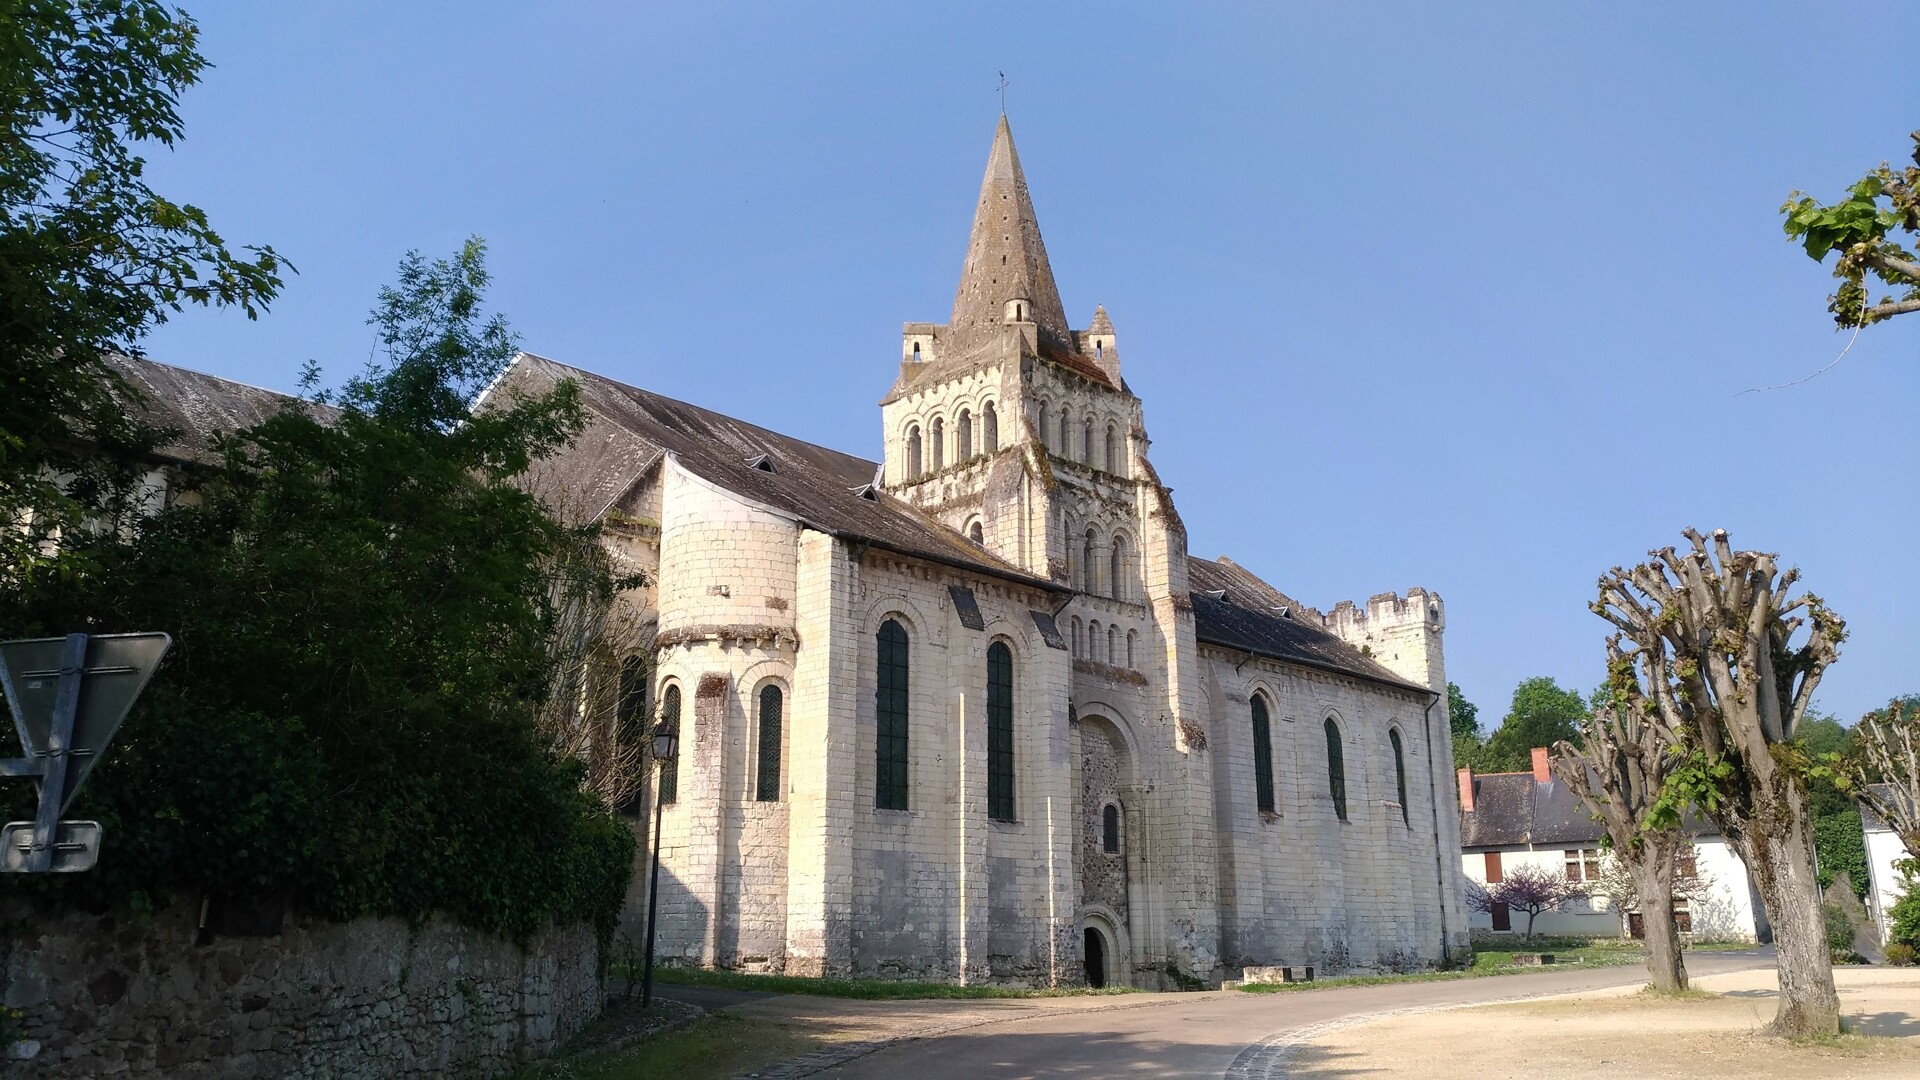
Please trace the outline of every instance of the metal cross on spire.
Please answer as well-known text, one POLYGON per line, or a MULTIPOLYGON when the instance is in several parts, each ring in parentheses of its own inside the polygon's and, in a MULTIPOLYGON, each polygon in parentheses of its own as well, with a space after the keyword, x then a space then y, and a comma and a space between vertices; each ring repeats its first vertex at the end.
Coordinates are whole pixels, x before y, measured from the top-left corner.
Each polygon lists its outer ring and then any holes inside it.
POLYGON ((1005 93, 1006 89, 1009 84, 1004 72, 1002 70, 999 74, 998 90, 1000 97, 1001 109, 1003 117, 1006 113, 1006 108, 1005 93))

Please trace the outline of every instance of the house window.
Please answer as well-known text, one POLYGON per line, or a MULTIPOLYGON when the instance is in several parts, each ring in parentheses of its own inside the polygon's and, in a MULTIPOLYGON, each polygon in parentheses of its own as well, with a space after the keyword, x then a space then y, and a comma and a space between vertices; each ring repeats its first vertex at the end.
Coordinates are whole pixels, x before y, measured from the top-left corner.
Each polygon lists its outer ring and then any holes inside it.
POLYGON ((1490 884, 1504 881, 1501 852, 1493 851, 1484 853, 1484 873, 1485 881, 1490 884))
POLYGON ((908 787, 909 651, 907 634, 897 621, 889 619, 881 627, 877 635, 876 742, 876 808, 903 810, 908 809, 908 787))
POLYGON ((770 684, 762 688, 759 697, 758 765, 756 791, 756 800, 766 802, 780 801, 781 792, 782 713, 783 695, 779 687, 770 684))
POLYGON ((991 402, 986 402, 983 407, 982 417, 983 429, 983 449, 986 454, 996 453, 998 449, 998 430, 997 411, 995 405, 991 402))
POLYGON ((913 425, 908 428, 907 443, 907 466, 908 480, 918 480, 923 472, 923 449, 921 432, 917 425, 913 425))
MULTIPOLYGON (((660 724, 663 729, 677 734, 680 726, 681 691, 677 685, 671 685, 662 693, 660 724)), ((659 779, 659 802, 663 805, 677 804, 677 776, 680 754, 662 763, 659 779)))
POLYGON ((1118 854, 1120 850, 1120 828, 1118 807, 1109 802, 1103 809, 1102 818, 1102 843, 1103 851, 1108 854, 1118 854))
POLYGON ((1598 848, 1588 849, 1568 850, 1564 852, 1566 881, 1598 881, 1600 874, 1600 853, 1598 848))
POLYGON ((1264 813, 1274 813, 1275 804, 1269 712, 1264 697, 1256 693, 1251 700, 1251 715, 1257 809, 1264 813))
POLYGON ((1675 877, 1679 879, 1691 879, 1698 877, 1697 858, 1697 851, 1690 843, 1676 852, 1675 861, 1675 877))
POLYGON ((989 818, 998 821, 1015 821, 1014 783, 1013 666, 1011 651, 1005 643, 996 641, 990 645, 987 654, 987 795, 989 818))
POLYGON ((929 440, 931 444, 931 466, 933 471, 937 472, 944 468, 945 461, 944 424, 942 418, 934 417, 929 426, 929 440))
POLYGON ((1398 729, 1389 729, 1389 738, 1394 764, 1397 794, 1404 825, 1410 825, 1406 775, 1404 763, 1403 746, 1398 729))
POLYGON ((957 422, 957 439, 956 462, 965 462, 973 456, 972 421, 970 410, 962 409, 958 415, 957 422))
POLYGON ((1330 716, 1325 722, 1324 726, 1327 743, 1327 759, 1329 791, 1338 818, 1343 821, 1348 820, 1343 750, 1339 728, 1330 716))
POLYGON ((1690 909, 1688 900, 1684 898, 1675 898, 1672 904, 1676 929, 1682 933, 1690 933, 1693 929, 1690 909))

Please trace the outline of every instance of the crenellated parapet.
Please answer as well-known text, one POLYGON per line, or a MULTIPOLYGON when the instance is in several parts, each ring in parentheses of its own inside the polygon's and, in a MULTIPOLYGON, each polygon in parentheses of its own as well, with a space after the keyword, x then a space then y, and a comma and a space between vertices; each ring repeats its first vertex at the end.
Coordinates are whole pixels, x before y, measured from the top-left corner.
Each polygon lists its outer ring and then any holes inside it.
POLYGON ((1401 676, 1443 692, 1445 683, 1442 643, 1445 627, 1445 606, 1440 594, 1415 586, 1403 596, 1393 592, 1374 594, 1362 605, 1344 599, 1320 617, 1325 628, 1401 676))

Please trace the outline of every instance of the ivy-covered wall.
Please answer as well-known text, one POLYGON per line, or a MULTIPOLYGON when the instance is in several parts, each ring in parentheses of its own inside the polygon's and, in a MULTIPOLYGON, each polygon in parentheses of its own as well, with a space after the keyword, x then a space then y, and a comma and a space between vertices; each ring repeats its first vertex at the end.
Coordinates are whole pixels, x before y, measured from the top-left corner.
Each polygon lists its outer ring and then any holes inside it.
POLYGON ((23 1012, 24 1038, 39 1047, 29 1059, 10 1062, 9 1076, 40 1078, 118 1077, 127 1080, 196 1080, 298 1077, 494 1077, 545 1054, 599 1013, 602 1004, 595 930, 585 923, 534 934, 524 947, 438 918, 415 930, 397 918, 363 918, 344 923, 290 918, 276 936, 201 938, 197 905, 181 903, 148 918, 79 915, 9 921, 4 944, 4 1003, 23 1012))

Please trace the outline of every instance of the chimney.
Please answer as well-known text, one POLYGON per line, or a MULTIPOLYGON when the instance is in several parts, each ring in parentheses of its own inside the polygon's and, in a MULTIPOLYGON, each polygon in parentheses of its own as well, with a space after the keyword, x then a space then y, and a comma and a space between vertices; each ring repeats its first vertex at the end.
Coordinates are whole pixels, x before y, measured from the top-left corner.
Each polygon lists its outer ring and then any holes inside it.
POLYGON ((1463 812, 1472 813, 1475 809, 1474 786, 1474 777, 1472 768, 1459 768, 1458 773, 1459 800, 1463 812))
POLYGON ((1550 766, 1550 754, 1548 749, 1544 747, 1533 747, 1532 752, 1532 771, 1535 781, 1539 783, 1546 783, 1551 781, 1552 777, 1550 766))

